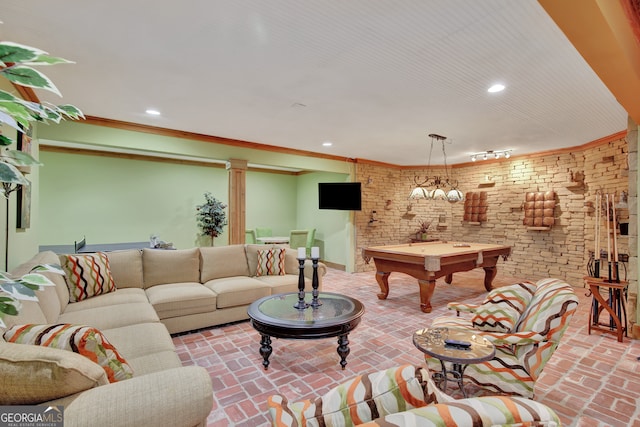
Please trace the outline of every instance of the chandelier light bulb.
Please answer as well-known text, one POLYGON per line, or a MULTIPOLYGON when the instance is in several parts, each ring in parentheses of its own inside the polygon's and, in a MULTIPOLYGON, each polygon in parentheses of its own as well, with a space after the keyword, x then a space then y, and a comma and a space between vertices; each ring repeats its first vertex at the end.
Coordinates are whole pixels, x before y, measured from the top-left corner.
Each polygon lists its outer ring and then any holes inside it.
POLYGON ((505 154, 505 158, 510 158, 511 154, 510 156, 510 151, 506 151, 505 154))
POLYGON ((471 157, 471 161, 474 162, 477 160, 475 155, 472 155, 471 157))

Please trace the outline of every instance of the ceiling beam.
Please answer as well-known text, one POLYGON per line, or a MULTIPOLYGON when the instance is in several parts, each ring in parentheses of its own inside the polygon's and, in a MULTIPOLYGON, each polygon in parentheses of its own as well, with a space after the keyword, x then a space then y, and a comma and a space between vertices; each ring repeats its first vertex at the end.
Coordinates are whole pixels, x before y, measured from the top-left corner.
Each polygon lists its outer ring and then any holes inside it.
POLYGON ((558 26, 635 122, 640 124, 640 45, 634 34, 635 19, 625 12, 625 7, 628 7, 628 0, 537 0, 558 26))

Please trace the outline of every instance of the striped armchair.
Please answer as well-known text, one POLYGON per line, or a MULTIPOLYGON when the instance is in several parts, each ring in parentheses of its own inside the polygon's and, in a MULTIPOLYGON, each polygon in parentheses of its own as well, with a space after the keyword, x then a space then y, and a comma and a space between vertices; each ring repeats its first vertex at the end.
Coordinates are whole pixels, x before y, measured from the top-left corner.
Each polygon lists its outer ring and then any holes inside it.
POLYGON ((294 427, 405 426, 438 427, 461 426, 560 426, 560 421, 555 413, 544 405, 524 398, 497 396, 455 400, 439 391, 432 381, 428 369, 404 365, 382 371, 360 375, 334 388, 324 395, 315 399, 291 403, 281 394, 268 397, 268 406, 274 427, 294 427))
MULTIPOLYGON (((496 347, 496 355, 492 360, 482 363, 469 365, 464 372, 465 382, 470 382, 493 393, 533 398, 535 383, 547 363, 558 346, 561 338, 577 308, 578 300, 571 286, 562 280, 549 278, 540 280, 536 284, 525 282, 495 289, 489 293, 482 304, 477 305, 449 303, 447 308, 457 311, 458 316, 445 316, 437 318, 432 322, 432 327, 442 327, 471 329, 477 334, 491 341, 496 347), (464 317, 459 316, 461 311, 470 314, 464 317)), ((441 372, 441 362, 435 358, 424 356, 429 369, 435 372, 441 372)))

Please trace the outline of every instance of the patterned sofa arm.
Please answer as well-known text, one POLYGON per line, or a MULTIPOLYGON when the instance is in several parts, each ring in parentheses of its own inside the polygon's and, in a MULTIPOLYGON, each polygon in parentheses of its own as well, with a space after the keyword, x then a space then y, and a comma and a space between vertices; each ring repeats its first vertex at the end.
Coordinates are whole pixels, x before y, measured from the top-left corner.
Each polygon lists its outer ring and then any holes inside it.
POLYGON ((552 409, 540 403, 525 398, 501 396, 489 396, 457 400, 453 403, 444 404, 440 403, 389 415, 384 417, 361 425, 361 427, 390 426, 418 426, 422 427, 437 426, 497 426, 504 427, 541 426, 554 427, 561 426, 561 421, 552 409))
POLYGON ((382 371, 360 375, 332 389, 324 395, 313 400, 306 400, 290 403, 283 395, 273 395, 268 398, 268 408, 274 426, 280 427, 291 426, 317 426, 322 425, 328 427, 358 425, 390 414, 424 406, 430 403, 454 401, 439 390, 431 380, 429 371, 425 368, 403 365, 382 371))

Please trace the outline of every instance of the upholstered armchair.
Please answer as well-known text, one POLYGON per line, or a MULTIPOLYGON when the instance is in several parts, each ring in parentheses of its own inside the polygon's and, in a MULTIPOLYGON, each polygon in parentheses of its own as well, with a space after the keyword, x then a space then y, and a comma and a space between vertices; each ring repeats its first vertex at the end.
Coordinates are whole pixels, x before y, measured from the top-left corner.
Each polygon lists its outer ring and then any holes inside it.
POLYGON ((273 427, 313 427, 317 426, 334 427, 365 426, 437 426, 441 427, 456 426, 521 426, 525 425, 548 426, 560 426, 560 421, 555 413, 543 404, 519 397, 493 396, 455 400, 441 392, 434 384, 427 368, 404 365, 377 372, 360 375, 332 389, 324 395, 311 400, 289 402, 282 394, 268 397, 268 407, 273 427))
MULTIPOLYGON (((482 363, 470 364, 464 372, 464 383, 470 382, 492 393, 514 395, 533 398, 535 382, 556 349, 577 308, 578 300, 571 286, 560 279, 542 279, 535 284, 527 282, 520 283, 492 290, 481 304, 475 305, 456 303, 449 303, 447 308, 457 311, 458 316, 446 316, 435 318, 431 327, 461 328, 470 330, 492 342, 496 347, 496 355, 492 360, 482 363), (462 311, 467 316, 459 316, 462 311)), ((439 360, 428 356, 424 356, 429 369, 435 372, 440 372, 442 368, 439 360)))

